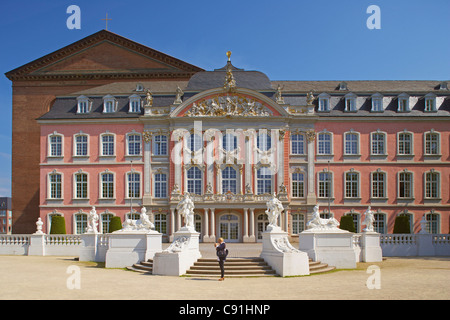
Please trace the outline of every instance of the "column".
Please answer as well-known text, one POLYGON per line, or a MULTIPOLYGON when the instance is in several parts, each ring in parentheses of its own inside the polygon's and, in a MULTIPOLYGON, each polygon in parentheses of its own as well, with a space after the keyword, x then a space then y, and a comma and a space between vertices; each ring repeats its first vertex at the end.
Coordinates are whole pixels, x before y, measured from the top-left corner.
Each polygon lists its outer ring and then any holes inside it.
POLYGON ((290 211, 290 209, 285 209, 284 212, 284 227, 283 229, 284 231, 289 233, 288 226, 288 219, 290 211))
POLYGON ((308 177, 307 189, 308 187, 307 196, 307 205, 315 205, 317 200, 316 198, 315 183, 314 184, 315 178, 315 168, 314 164, 315 152, 315 131, 312 129, 306 132, 306 136, 308 144, 307 149, 308 147, 308 152, 307 159, 308 167, 307 171, 308 177))
POLYGON ((244 209, 244 231, 243 242, 251 242, 249 241, 248 230, 248 208, 244 208, 243 211, 244 209))
POLYGON ((284 141, 285 131, 284 129, 279 131, 278 143, 277 148, 277 180, 275 188, 276 193, 278 194, 279 192, 279 188, 284 182, 284 141))
POLYGON ((250 229, 249 242, 256 242, 255 233, 254 215, 254 208, 250 208, 250 229))
POLYGON ((211 242, 215 242, 215 237, 216 239, 215 232, 215 217, 214 213, 215 209, 214 208, 210 208, 211 214, 211 225, 210 240, 211 242))
POLYGON ((177 213, 176 216, 176 231, 177 231, 181 229, 181 219, 182 219, 181 215, 177 213))
POLYGON ((204 208, 204 231, 203 242, 210 242, 209 229, 209 210, 208 208, 204 208))
POLYGON ((142 136, 142 140, 144 144, 144 151, 143 155, 144 165, 144 186, 143 205, 150 205, 152 200, 151 197, 151 184, 152 186, 151 177, 151 147, 152 133, 148 131, 144 131, 142 136))
POLYGON ((170 208, 170 222, 169 237, 169 241, 173 241, 173 235, 175 231, 175 208, 170 208))

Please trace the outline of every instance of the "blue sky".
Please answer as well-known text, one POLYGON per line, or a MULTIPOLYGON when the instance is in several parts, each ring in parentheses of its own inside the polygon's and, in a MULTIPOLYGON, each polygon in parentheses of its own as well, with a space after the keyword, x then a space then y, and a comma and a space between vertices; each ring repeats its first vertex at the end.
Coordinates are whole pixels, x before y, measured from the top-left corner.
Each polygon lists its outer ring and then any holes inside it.
POLYGON ((450 0, 314 0, 239 0, 218 1, 212 0, 174 0, 160 1, 146 0, 110 1, 20 0, 22 1, 0 1, 0 36, 2 43, 0 54, 0 106, 2 113, 0 120, 0 196, 10 196, 11 164, 12 97, 11 82, 5 77, 4 73, 105 28, 104 18, 106 13, 112 20, 107 27, 110 31, 208 70, 221 67, 226 63, 225 51, 231 50, 233 64, 238 67, 265 72, 271 80, 450 80, 450 0), (69 30, 65 24, 70 15, 66 13, 67 7, 74 4, 81 8, 81 30, 69 30), (378 5, 381 12, 381 29, 368 30, 366 22, 370 15, 365 12, 370 5, 378 5))

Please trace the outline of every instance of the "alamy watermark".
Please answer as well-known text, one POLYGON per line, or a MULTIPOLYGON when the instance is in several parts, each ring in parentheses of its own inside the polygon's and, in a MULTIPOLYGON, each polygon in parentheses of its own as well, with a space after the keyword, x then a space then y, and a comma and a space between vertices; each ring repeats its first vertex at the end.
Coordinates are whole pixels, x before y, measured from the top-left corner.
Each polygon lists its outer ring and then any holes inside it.
POLYGON ((71 266, 67 267, 66 272, 69 276, 66 281, 66 285, 67 289, 71 290, 76 289, 81 289, 81 272, 80 267, 73 265, 69 265, 71 266))
POLYGON ((371 5, 367 8, 366 12, 367 14, 371 14, 368 18, 366 22, 366 24, 367 28, 371 30, 376 29, 381 29, 381 10, 379 6, 375 5, 371 5))
POLYGON ((66 25, 69 30, 76 29, 81 29, 81 10, 79 6, 75 5, 71 5, 67 7, 66 13, 71 15, 67 18, 66 23, 66 25))
POLYGON ((366 281, 366 285, 368 289, 381 289, 381 271, 379 266, 375 265, 371 265, 367 268, 366 273, 370 275, 366 281))

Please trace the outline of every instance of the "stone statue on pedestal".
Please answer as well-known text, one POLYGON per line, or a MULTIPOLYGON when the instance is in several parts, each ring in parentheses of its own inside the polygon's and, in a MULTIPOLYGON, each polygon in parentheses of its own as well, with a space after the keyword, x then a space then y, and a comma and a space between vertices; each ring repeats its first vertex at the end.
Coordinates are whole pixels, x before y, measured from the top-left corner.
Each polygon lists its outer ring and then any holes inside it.
POLYGON ((374 220, 374 216, 370 206, 369 206, 367 210, 364 212, 365 216, 365 218, 363 222, 363 225, 366 225, 366 228, 363 229, 363 232, 374 232, 373 224, 374 220))
POLYGON ((339 225, 339 223, 334 217, 327 219, 320 218, 319 209, 319 205, 316 205, 313 210, 313 213, 312 218, 307 224, 308 230, 317 230, 326 231, 337 230, 339 225))
POLYGON ((275 194, 273 194, 270 199, 266 204, 268 209, 264 212, 268 215, 269 222, 268 229, 274 228, 280 228, 277 224, 278 217, 284 209, 282 204, 280 200, 276 198, 275 194))
POLYGON ((188 192, 186 192, 183 197, 181 201, 178 203, 177 208, 177 213, 184 217, 185 224, 183 228, 194 230, 195 230, 194 219, 194 204, 188 192))
POLYGON ((86 233, 98 233, 98 228, 97 230, 99 217, 96 211, 95 206, 93 206, 91 211, 90 211, 88 215, 86 233))

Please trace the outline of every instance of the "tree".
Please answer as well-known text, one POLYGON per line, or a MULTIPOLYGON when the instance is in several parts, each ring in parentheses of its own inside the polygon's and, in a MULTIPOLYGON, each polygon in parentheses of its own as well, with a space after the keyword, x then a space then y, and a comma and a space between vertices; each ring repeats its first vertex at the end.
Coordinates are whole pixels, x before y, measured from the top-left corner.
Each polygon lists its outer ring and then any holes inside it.
POLYGON ((397 216, 394 223, 394 228, 393 233, 396 234, 411 233, 409 217, 405 215, 399 215, 401 216, 397 216))
POLYGON ((340 224, 339 228, 343 230, 346 230, 352 232, 356 232, 355 229, 353 221, 353 217, 350 215, 343 215, 340 220, 340 224))
POLYGON ((53 216, 51 220, 51 225, 50 234, 66 234, 65 219, 63 216, 53 216))
POLYGON ((113 216, 110 221, 108 233, 111 233, 115 231, 120 230, 122 229, 122 225, 120 217, 116 216, 113 216))

